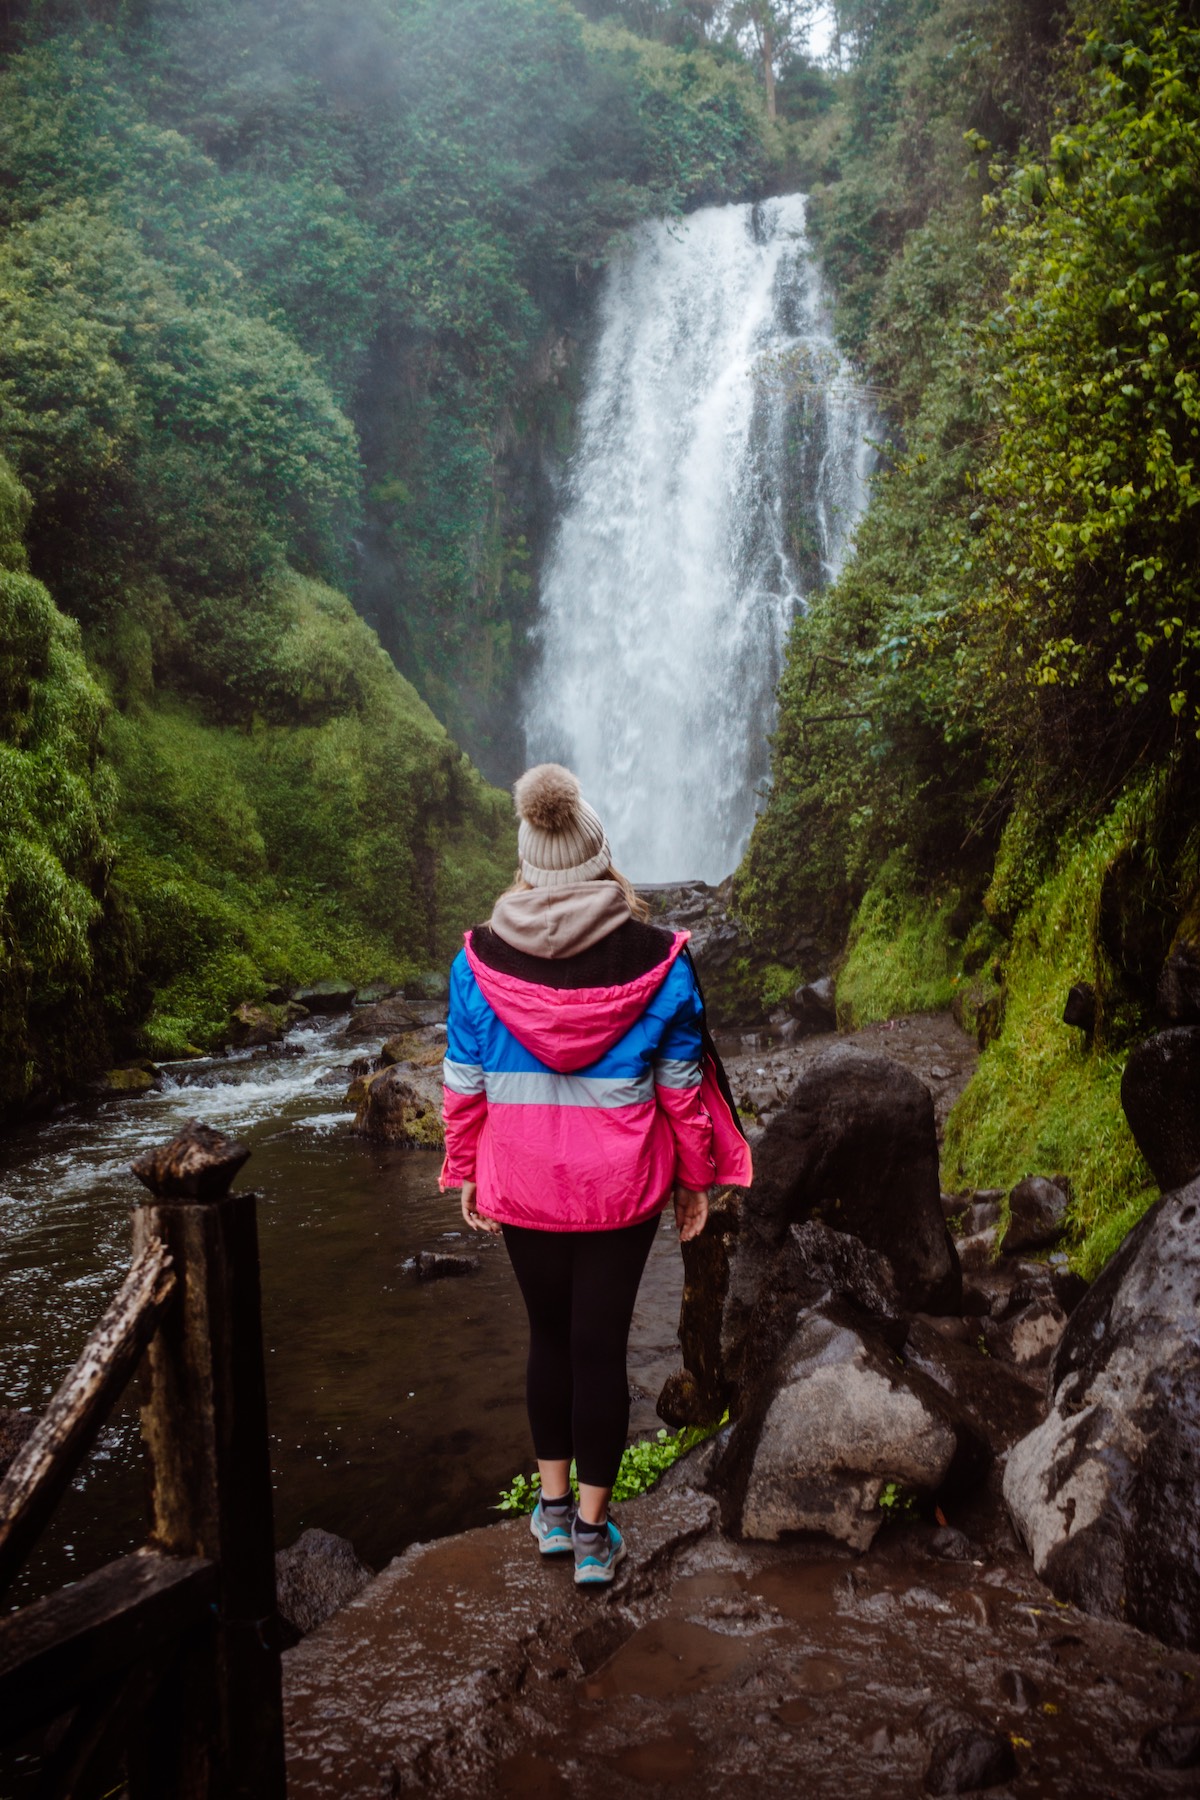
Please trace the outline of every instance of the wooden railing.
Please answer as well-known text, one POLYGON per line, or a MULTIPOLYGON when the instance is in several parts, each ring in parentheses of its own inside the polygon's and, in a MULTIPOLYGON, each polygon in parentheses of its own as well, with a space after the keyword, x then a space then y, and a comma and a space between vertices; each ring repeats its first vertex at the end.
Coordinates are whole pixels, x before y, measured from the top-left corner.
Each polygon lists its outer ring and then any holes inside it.
POLYGON ((134 1212, 134 1260, 127 1279, 0 1485, 0 1594, 11 1584, 135 1370, 145 1365, 141 1426, 149 1477, 150 1535, 143 1548, 0 1620, 0 1742, 11 1742, 48 1727, 37 1792, 47 1798, 104 1795, 124 1768, 130 1800, 275 1800, 285 1794, 280 1662, 255 1195, 228 1193, 249 1152, 194 1121, 177 1140, 135 1162, 132 1169, 151 1194, 134 1212))

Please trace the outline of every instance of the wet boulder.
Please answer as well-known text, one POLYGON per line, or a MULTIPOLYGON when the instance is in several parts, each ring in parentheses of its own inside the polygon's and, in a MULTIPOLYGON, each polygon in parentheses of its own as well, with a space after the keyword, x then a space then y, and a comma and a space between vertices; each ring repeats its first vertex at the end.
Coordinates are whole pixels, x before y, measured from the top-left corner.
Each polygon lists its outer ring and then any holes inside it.
POLYGON ((1200 1026, 1180 1026, 1159 1033, 1139 1045, 1128 1058, 1121 1082, 1121 1100, 1131 1130, 1162 1191, 1181 1187, 1200 1173, 1200 1026))
POLYGON ((279 1043, 287 1031, 300 1020, 308 1016, 307 1009, 298 1003, 285 1001, 273 1002, 268 1000, 260 1003, 244 1002, 231 1015, 228 1030, 228 1041, 234 1049, 262 1047, 279 1043))
POLYGON ((743 1201, 743 1241, 731 1284, 731 1305, 748 1317, 769 1263, 791 1225, 813 1218, 837 1231, 852 1234, 889 1261, 901 1302, 918 1310, 953 1312, 961 1300, 961 1271, 942 1213, 933 1100, 923 1081, 894 1060, 841 1043, 821 1053, 804 1072, 757 1145, 755 1182, 743 1201))
POLYGON ((1007 1733, 958 1709, 935 1703, 921 1719, 931 1749, 924 1781, 924 1792, 937 1797, 986 1790, 1011 1781, 1018 1775, 1018 1767, 1011 1739, 1007 1733))
POLYGON ((860 1324, 861 1314, 836 1299, 804 1312, 781 1351, 749 1384, 741 1413, 711 1484, 721 1497, 726 1526, 744 1538, 773 1542, 795 1533, 820 1533, 860 1551, 868 1549, 884 1520, 880 1496, 892 1484, 920 1496, 932 1496, 949 1486, 970 1486, 987 1469, 988 1451, 942 1390, 901 1366, 885 1341, 860 1324))
POLYGON ((1021 1181, 1012 1190, 1009 1197, 1009 1221, 1001 1243, 1002 1253, 1009 1254, 1027 1249, 1048 1247, 1059 1240, 1065 1225, 1069 1197, 1063 1187, 1043 1177, 1034 1176, 1021 1181))
POLYGON ((798 986, 788 1000, 789 1009, 803 1036, 836 1031, 836 996, 834 980, 829 976, 824 976, 816 981, 798 986))
POLYGON ((1044 1423, 1013 1448, 1003 1478, 1005 1502, 1038 1572, 1058 1596, 1092 1612, 1131 1623, 1175 1645, 1200 1648, 1200 1242, 1200 1180, 1162 1197, 1139 1222, 1072 1313, 1050 1369, 1051 1409, 1044 1423))
POLYGON ((295 990, 291 997, 294 1002, 302 1006, 310 1013, 325 1014, 335 1014, 349 1011, 354 1003, 358 991, 354 985, 341 979, 325 978, 295 990))
POLYGON ((414 1276, 419 1283, 463 1277, 477 1271, 481 1264, 478 1257, 454 1253, 420 1251, 413 1257, 405 1260, 401 1266, 403 1272, 414 1276))
POLYGON ((375 1004, 359 1007, 346 1025, 343 1037, 349 1041, 388 1039, 397 1034, 407 1033, 421 1028, 424 1022, 411 1003, 394 997, 375 1004))
POLYGON ((1082 982, 1072 986, 1068 993, 1062 1017, 1063 1023, 1089 1033, 1094 1032, 1096 1021, 1096 993, 1092 983, 1082 982))
POLYGON ((290 1546, 275 1554, 277 1606, 287 1639, 293 1643, 317 1628, 355 1597, 374 1579, 374 1571, 358 1557, 352 1544, 344 1538, 317 1528, 309 1528, 290 1546))
POLYGON ((416 1148, 435 1148, 445 1144, 440 1109, 440 1089, 420 1079, 421 1073, 408 1065, 390 1065, 362 1079, 353 1129, 355 1133, 377 1143, 416 1148))
POLYGON ((1067 1314, 1052 1294, 1032 1297, 1024 1306, 1008 1311, 1000 1318, 988 1318, 983 1322, 982 1335, 989 1355, 1025 1371, 1047 1369, 1059 1345, 1067 1322, 1067 1314))
POLYGON ((1192 897, 1181 918, 1170 946, 1158 981, 1157 998, 1161 1014, 1173 1025, 1200 1025, 1200 889, 1192 897))
POLYGON ((156 1077, 152 1066, 126 1066, 112 1069, 106 1072, 96 1085, 96 1091, 103 1097, 124 1098, 141 1096, 151 1091, 156 1086, 156 1077))

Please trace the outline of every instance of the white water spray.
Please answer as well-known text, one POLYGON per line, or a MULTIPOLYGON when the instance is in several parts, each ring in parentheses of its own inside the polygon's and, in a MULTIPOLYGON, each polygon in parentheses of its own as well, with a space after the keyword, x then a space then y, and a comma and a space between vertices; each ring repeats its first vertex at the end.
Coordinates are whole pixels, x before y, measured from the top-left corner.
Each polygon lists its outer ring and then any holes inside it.
POLYGON ((836 572, 867 495, 869 406, 833 340, 817 270, 806 239, 804 197, 705 209, 679 222, 644 225, 608 273, 600 304, 599 330, 562 515, 542 575, 539 667, 525 717, 529 760, 567 762, 604 819, 617 861, 635 880, 723 879, 744 851, 768 765, 775 692, 789 625, 807 595, 836 572))

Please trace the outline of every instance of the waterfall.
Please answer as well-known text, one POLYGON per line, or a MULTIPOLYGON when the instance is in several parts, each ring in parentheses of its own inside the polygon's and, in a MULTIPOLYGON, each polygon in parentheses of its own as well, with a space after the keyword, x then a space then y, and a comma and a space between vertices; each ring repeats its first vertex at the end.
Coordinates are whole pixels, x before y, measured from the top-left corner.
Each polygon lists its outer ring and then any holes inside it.
POLYGON ((865 501, 870 410, 832 336, 825 297, 805 234, 805 199, 798 195, 759 203, 707 208, 678 221, 645 224, 606 273, 574 456, 542 578, 537 667, 524 718, 529 759, 567 762, 604 820, 618 865, 639 881, 725 877, 743 853, 768 767, 775 692, 790 622, 809 594, 836 572, 865 501))

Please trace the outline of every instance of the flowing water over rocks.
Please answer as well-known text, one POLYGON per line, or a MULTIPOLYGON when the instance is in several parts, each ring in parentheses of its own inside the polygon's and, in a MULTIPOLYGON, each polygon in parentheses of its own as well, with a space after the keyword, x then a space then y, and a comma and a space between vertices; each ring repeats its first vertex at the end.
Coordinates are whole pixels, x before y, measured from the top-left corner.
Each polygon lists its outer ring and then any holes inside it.
POLYGON ((750 205, 715 207, 640 227, 608 273, 563 512, 541 579, 540 666, 525 716, 530 760, 567 761, 605 821, 617 862, 639 882, 696 873, 717 881, 734 869, 750 831, 758 788, 768 771, 768 739, 787 630, 802 601, 836 570, 865 503, 870 410, 833 338, 824 295, 805 234, 805 199, 795 194, 750 205))
MULTIPOLYGON (((167 1141, 193 1116, 245 1142, 253 1153, 242 1180, 262 1193, 259 1215, 277 1541, 288 1545, 308 1526, 337 1532, 378 1568, 413 1538, 484 1523, 500 1488, 531 1463, 523 1401, 526 1320, 501 1243, 465 1232, 454 1196, 437 1193, 440 1153, 375 1146, 354 1137, 345 1095, 349 1061, 378 1049, 386 1027, 361 1035, 364 1012, 321 1020, 291 1032, 282 1048, 170 1066, 149 1095, 71 1110, 8 1135, 0 1151, 0 1409, 41 1409, 66 1372, 129 1266, 130 1209, 142 1193, 127 1166, 146 1146, 167 1141), (404 1264, 428 1252, 469 1252, 480 1264, 465 1280, 418 1282, 404 1264)), ((16 1603, 81 1574, 142 1541, 144 1517, 137 1418, 128 1396, 62 1506, 9 1603, 16 1603)), ((635 1431, 654 1430, 656 1395, 677 1358, 675 1331, 683 1275, 673 1226, 666 1224, 656 1244, 635 1320, 631 1352, 635 1431)))

